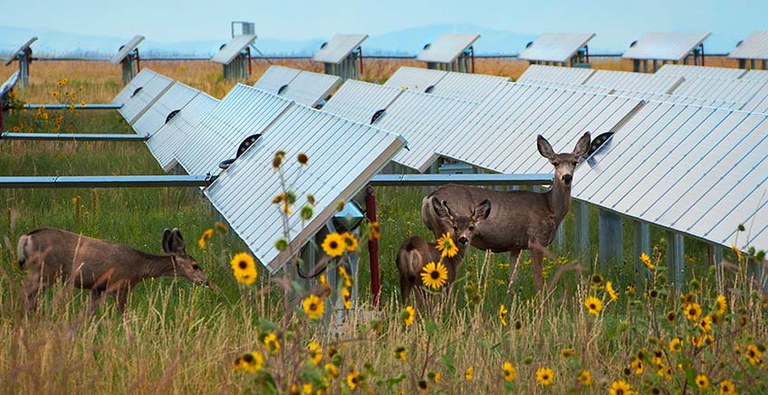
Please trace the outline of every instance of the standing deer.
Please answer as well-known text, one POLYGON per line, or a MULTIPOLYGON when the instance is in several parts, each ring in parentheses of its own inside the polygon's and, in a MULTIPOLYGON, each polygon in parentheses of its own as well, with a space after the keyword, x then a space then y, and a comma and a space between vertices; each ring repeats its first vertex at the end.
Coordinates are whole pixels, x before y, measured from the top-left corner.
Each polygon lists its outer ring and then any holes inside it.
MULTIPOLYGON (((438 238, 441 234, 449 233, 454 243, 458 249, 458 253, 452 257, 446 257, 442 260, 448 272, 447 289, 455 279, 462 263, 465 254, 475 234, 478 225, 489 217, 491 209, 491 202, 487 199, 472 207, 469 215, 461 215, 454 212, 447 204, 433 197, 430 207, 435 216, 440 219, 438 231, 434 232, 438 238)), ((402 242, 397 255, 396 262, 400 277, 401 294, 403 301, 407 305, 412 289, 423 284, 420 274, 424 266, 431 262, 438 262, 441 258, 441 253, 437 248, 437 244, 426 241, 422 238, 417 236, 406 239, 402 242)), ((416 293, 416 302, 418 308, 423 304, 423 292, 417 288, 416 293)))
POLYGON ((555 175, 551 189, 543 193, 527 191, 511 191, 507 192, 495 191, 482 188, 456 185, 448 185, 438 188, 423 199, 422 208, 422 219, 428 228, 437 236, 444 227, 444 219, 433 214, 434 202, 449 203, 458 212, 468 212, 479 201, 489 200, 495 208, 488 219, 479 224, 470 244, 479 249, 510 253, 510 287, 517 274, 519 253, 524 249, 530 249, 535 285, 540 290, 543 285, 542 260, 545 247, 553 241, 557 228, 570 209, 571 187, 574 171, 579 161, 590 149, 590 133, 585 133, 578 141, 572 153, 555 153, 549 142, 539 134, 537 138, 537 147, 540 154, 555 167, 555 175))
POLYGON ((59 279, 72 283, 79 288, 92 290, 89 311, 93 311, 105 295, 115 295, 118 313, 123 313, 127 300, 128 294, 133 286, 146 279, 160 277, 184 277, 197 284, 211 285, 195 259, 187 254, 181 233, 176 227, 172 230, 165 229, 162 240, 162 248, 166 255, 152 255, 134 249, 126 245, 87 237, 55 228, 42 228, 30 232, 20 237, 18 245, 18 261, 21 268, 27 268, 28 273, 25 285, 25 291, 28 309, 35 309, 38 294, 59 279))

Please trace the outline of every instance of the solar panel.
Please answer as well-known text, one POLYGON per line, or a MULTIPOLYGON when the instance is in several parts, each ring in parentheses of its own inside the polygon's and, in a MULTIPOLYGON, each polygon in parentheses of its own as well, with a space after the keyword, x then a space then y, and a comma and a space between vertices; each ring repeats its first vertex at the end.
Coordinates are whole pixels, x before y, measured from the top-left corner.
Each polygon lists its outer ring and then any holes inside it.
POLYGON ((234 158, 238 147, 245 138, 252 135, 262 133, 273 122, 291 105, 291 101, 246 85, 239 84, 234 87, 208 115, 202 119, 192 132, 187 135, 187 140, 177 150, 177 160, 188 173, 194 175, 217 174, 220 170, 218 166, 224 160, 234 158))
POLYGON ((301 73, 301 70, 280 66, 273 65, 269 67, 261 77, 253 86, 257 88, 273 94, 278 94, 282 87, 286 86, 301 73))
POLYGON ((11 53, 9 59, 5 62, 5 66, 7 66, 11 64, 16 58, 17 54, 21 52, 26 50, 34 42, 38 39, 36 36, 34 36, 31 38, 20 47, 14 52, 11 53))
MULTIPOLYGON (((760 82, 737 79, 695 78, 697 79, 687 79, 672 92, 675 95, 693 97, 711 100, 719 100, 727 102, 739 103, 743 105, 752 99, 763 87, 767 81, 760 82)), ((741 108, 741 105, 736 108, 741 108)))
POLYGON ((211 61, 223 64, 229 64, 243 51, 256 40, 257 36, 255 35, 246 34, 240 35, 234 37, 226 44, 211 58, 211 61))
POLYGON ((426 47, 422 52, 417 55, 416 59, 420 61, 439 63, 451 63, 470 47, 480 38, 480 34, 445 34, 440 36, 433 42, 426 47))
POLYGON ((545 88, 550 88, 585 92, 606 94, 610 94, 614 92, 614 88, 599 87, 595 86, 574 84, 557 82, 532 80, 528 81, 516 82, 515 84, 545 88))
POLYGON ((765 113, 768 113, 768 79, 764 80, 757 80, 753 82, 756 84, 760 84, 762 85, 758 91, 755 94, 741 109, 745 111, 765 113))
POLYGON ((448 72, 445 76, 436 83, 429 93, 436 95, 461 99, 478 102, 484 100, 487 95, 501 85, 509 82, 509 78, 479 74, 472 74, 456 72, 448 72))
POLYGON ((138 88, 143 88, 156 74, 155 72, 147 68, 143 68, 115 97, 112 101, 113 104, 121 105, 126 103, 138 88))
POLYGON ((449 73, 447 71, 407 67, 401 67, 383 84, 386 86, 403 89, 408 89, 423 92, 428 88, 435 85, 449 73))
POLYGON ((661 93, 670 93, 679 85, 683 82, 683 78, 678 76, 664 76, 660 75, 619 71, 597 70, 583 85, 617 89, 621 89, 638 92, 661 93))
POLYGON ((667 103, 686 104, 695 106, 730 109, 737 110, 743 107, 745 103, 714 99, 708 99, 670 94, 665 94, 642 92, 636 92, 620 90, 613 90, 612 95, 642 99, 650 101, 654 101, 667 103))
POLYGON ((203 92, 201 92, 188 103, 170 120, 166 123, 147 141, 147 145, 150 151, 164 171, 170 172, 177 163, 176 156, 180 147, 189 141, 189 134, 193 133, 198 124, 210 113, 220 101, 203 92))
POLYGON ((595 33, 546 33, 541 35, 528 47, 521 52, 517 58, 531 61, 566 62, 575 55, 579 49, 585 47, 590 40, 595 37, 595 33))
POLYGON ((323 111, 335 114, 343 118, 363 123, 370 123, 374 114, 378 111, 387 108, 403 91, 400 89, 351 79, 346 81, 324 106, 323 111))
POLYGON ((338 76, 302 71, 290 82, 285 90, 278 95, 286 98, 311 107, 315 107, 322 101, 329 97, 332 91, 341 84, 342 79, 338 76))
POLYGON ((182 108, 201 92, 177 81, 161 95, 136 121, 132 126, 138 135, 151 136, 163 126, 171 113, 182 108))
MULTIPOLYGON (((623 214, 720 244, 728 245, 736 241, 735 232, 738 225, 756 223, 768 217, 768 212, 763 195, 767 186, 768 162, 768 120, 765 115, 711 108, 667 103, 649 102, 619 129, 610 143, 593 156, 594 165, 582 173, 572 191, 574 197, 623 214)), ((754 241, 758 248, 768 247, 767 234, 754 241)), ((746 242, 742 236, 738 242, 746 242)))
POLYGON ((760 31, 752 33, 739 44, 737 46, 728 56, 729 58, 744 59, 768 59, 768 31, 760 31))
POLYGON ((272 273, 279 271, 290 258, 287 253, 278 253, 274 245, 276 240, 283 236, 283 225, 277 206, 270 201, 282 192, 279 182, 279 175, 272 168, 273 157, 278 150, 286 151, 285 177, 301 205, 308 193, 315 196, 314 217, 309 221, 303 222, 297 209, 290 215, 288 224, 291 243, 289 250, 297 251, 322 227, 335 211, 338 202, 348 200, 377 172, 404 143, 402 138, 367 125, 346 120, 323 111, 319 111, 299 105, 294 105, 269 127, 261 139, 230 166, 205 192, 213 205, 229 223, 231 227, 248 246, 258 260, 272 273), (300 152, 309 156, 309 166, 301 167, 294 159, 300 152))
POLYGON ((743 80, 756 81, 768 81, 768 70, 750 70, 743 75, 739 78, 743 80))
POLYGON ((462 131, 456 139, 442 142, 436 150, 439 154, 499 173, 549 173, 553 171, 552 166, 536 150, 536 136, 540 134, 546 137, 557 151, 572 150, 576 140, 586 131, 596 134, 611 131, 627 118, 640 105, 641 100, 580 91, 542 87, 518 83, 503 85, 494 92, 454 129, 462 131))
POLYGON ((122 62, 128 55, 131 52, 144 40, 144 36, 137 35, 128 42, 122 46, 121 46, 119 50, 109 61, 113 64, 118 64, 122 62))
POLYGON ((129 124, 133 125, 144 113, 148 109, 154 104, 156 100, 174 84, 174 80, 160 74, 154 73, 154 75, 144 84, 133 90, 133 91, 118 111, 129 124))
POLYGON ((690 65, 683 65, 665 64, 654 75, 681 76, 687 79, 698 78, 711 78, 734 79, 738 79, 746 73, 746 70, 730 68, 709 67, 690 65))
POLYGON ((451 141, 457 136, 465 132, 455 127, 477 106, 475 102, 408 91, 404 91, 387 109, 374 125, 385 130, 400 134, 408 141, 407 150, 401 150, 392 160, 422 173, 428 170, 430 166, 437 158, 435 151, 436 147, 446 140, 451 141))
POLYGON ((691 51, 709 37, 710 33, 668 33, 651 32, 645 34, 621 56, 626 59, 666 60, 680 61, 687 57, 691 51))
POLYGON ((547 82, 552 82, 574 84, 582 84, 596 71, 591 69, 548 66, 534 64, 529 66, 517 81, 524 82, 538 81, 547 82))
POLYGON ((346 58, 368 38, 368 35, 344 34, 336 34, 329 42, 325 43, 323 47, 313 56, 313 60, 324 63, 339 64, 346 58))

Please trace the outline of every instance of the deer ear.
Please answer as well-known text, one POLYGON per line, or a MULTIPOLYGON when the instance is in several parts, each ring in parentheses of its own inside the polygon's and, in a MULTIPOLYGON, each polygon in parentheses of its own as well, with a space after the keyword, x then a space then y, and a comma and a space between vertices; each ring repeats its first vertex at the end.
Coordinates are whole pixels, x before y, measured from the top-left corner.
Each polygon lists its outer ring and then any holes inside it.
POLYGON ((170 242, 171 230, 167 228, 165 228, 163 233, 162 242, 162 248, 165 253, 171 253, 171 246, 170 242))
POLYGON ((186 254, 184 242, 181 232, 178 228, 174 228, 170 233, 169 240, 169 251, 168 252, 176 254, 185 255, 186 254))
POLYGON ((431 201, 433 209, 438 217, 443 218, 449 218, 453 216, 452 212, 445 202, 441 202, 437 197, 433 197, 431 201))
POLYGON ((553 160, 556 155, 552 147, 548 141, 542 136, 538 134, 537 139, 537 149, 541 155, 549 160, 553 160))
POLYGON ((476 220, 483 220, 487 219, 490 214, 491 206, 491 202, 487 199, 485 199, 474 208, 473 218, 476 220))
POLYGON ((589 152, 591 141, 591 136, 589 132, 586 132, 577 142, 573 152, 573 155, 579 158, 583 156, 589 152))

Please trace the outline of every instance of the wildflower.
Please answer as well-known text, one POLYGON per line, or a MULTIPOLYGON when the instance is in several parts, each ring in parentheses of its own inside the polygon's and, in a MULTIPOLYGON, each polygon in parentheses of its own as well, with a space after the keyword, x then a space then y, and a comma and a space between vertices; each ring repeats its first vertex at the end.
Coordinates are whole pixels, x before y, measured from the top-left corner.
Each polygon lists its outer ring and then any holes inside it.
POLYGON ((591 385, 592 381, 592 376, 590 371, 588 370, 582 370, 578 376, 577 375, 577 380, 581 385, 588 386, 586 385, 591 385))
POLYGON ((281 167, 282 161, 285 156, 286 153, 283 151, 277 151, 273 159, 272 165, 275 170, 279 169, 281 167))
POLYGON ((700 374, 696 376, 695 380, 697 387, 701 389, 708 388, 710 384, 710 382, 708 378, 705 374, 700 374))
POLYGON ((213 229, 207 229, 207 230, 203 232, 203 233, 198 241, 198 245, 200 249, 205 249, 207 245, 207 241, 212 237, 213 233, 213 229))
POLYGON ((699 304, 694 302, 695 303, 690 303, 685 309, 685 314, 687 319, 694 321, 698 320, 700 317, 702 312, 701 308, 699 304))
POLYGON ((705 337, 702 335, 692 335, 691 338, 691 342, 696 348, 700 348, 704 345, 705 337))
POLYGON ((302 307, 304 311, 310 319, 314 320, 318 320, 323 316, 325 308, 325 301, 314 294, 310 294, 309 296, 303 299, 302 303, 302 307))
POLYGON ((733 251, 736 255, 738 260, 741 261, 743 257, 742 252, 735 244, 732 244, 731 247, 733 251))
POLYGON ((523 325, 522 326, 522 322, 520 320, 516 320, 514 324, 514 328, 517 330, 521 330, 523 325))
POLYGON ((354 370, 352 370, 347 376, 346 380, 349 387, 352 390, 356 389, 357 387, 361 385, 363 380, 358 371, 354 370))
POLYGON ((432 288, 436 290, 440 288, 447 283, 448 277, 448 270, 442 262, 429 262, 422 270, 421 277, 423 284, 428 287, 432 288))
POLYGON ((551 368, 545 367, 541 367, 543 368, 538 369, 536 373, 536 379, 540 384, 544 386, 548 386, 552 384, 554 380, 554 372, 551 368))
POLYGON ((314 215, 314 211, 311 205, 305 205, 301 207, 300 212, 300 216, 303 221, 309 221, 312 217, 314 215))
POLYGON ((632 393, 631 387, 629 383, 628 383, 623 380, 613 381, 609 389, 609 395, 628 395, 632 393))
POLYGON ((327 235, 324 240, 322 244, 323 249, 326 254, 332 257, 336 257, 340 256, 344 253, 345 247, 344 241, 342 237, 337 232, 332 232, 327 235))
POLYGON ((326 363, 324 367, 327 376, 333 378, 334 378, 338 377, 339 373, 338 369, 335 365, 330 363, 326 363))
POLYGON ((698 327, 705 333, 711 331, 712 327, 712 317, 708 316, 704 316, 698 323, 698 327))
POLYGON ((602 288, 603 284, 603 280, 602 276, 598 274, 594 274, 591 279, 592 284, 593 288, 602 288))
POLYGON ((651 289, 649 292, 649 296, 653 299, 657 298, 659 294, 657 289, 651 289))
POLYGON ((508 311, 504 305, 505 304, 501 304, 499 308, 499 317, 502 325, 505 327, 507 326, 507 319, 508 311))
POLYGON ((473 370, 472 365, 465 370, 464 377, 466 381, 472 381, 473 379, 473 370))
POLYGON ((682 339, 676 337, 670 341, 669 346, 670 351, 674 353, 678 353, 682 351, 683 346, 683 342, 682 339))
POLYGON ((304 153, 299 153, 297 156, 297 161, 302 165, 308 165, 308 156, 304 153))
POLYGON ((512 363, 507 361, 503 363, 502 368, 502 372, 504 380, 508 382, 512 381, 516 379, 516 370, 512 363))
POLYGON ((762 353, 758 347, 754 344, 749 344, 745 353, 747 359, 751 365, 759 365, 762 363, 761 359, 762 353))
POLYGON ((618 299, 618 293, 613 289, 611 280, 606 283, 606 290, 610 298, 614 301, 618 299))
POLYGON ((375 221, 371 222, 369 227, 370 233, 370 239, 373 240, 379 239, 380 235, 380 224, 378 221, 375 221))
POLYGON ((254 258, 248 253, 243 252, 235 255, 232 259, 230 263, 237 281, 247 285, 253 284, 256 280, 258 275, 255 264, 254 258))
POLYGON ((681 294, 680 299, 681 297, 681 306, 685 309, 695 302, 695 296, 692 291, 684 294, 681 294))
POLYGON ((351 293, 349 288, 345 287, 344 287, 341 292, 342 297, 343 305, 346 310, 350 310, 351 308, 351 293))
POLYGON ((440 381, 441 376, 439 372, 428 372, 427 375, 427 377, 431 379, 435 384, 438 384, 440 381))
POLYGON ((353 234, 349 232, 346 232, 342 234, 341 235, 345 249, 349 252, 353 252, 357 250, 358 245, 358 241, 357 240, 353 234))
POLYGON ((454 257, 458 252, 458 247, 454 243, 450 236, 450 232, 442 234, 442 237, 437 240, 437 244, 436 248, 442 252, 442 257, 454 257))
POLYGON ((275 241, 275 248, 279 251, 285 251, 288 247, 289 244, 287 239, 283 237, 281 237, 275 241))
POLYGON ((52 91, 51 93, 52 97, 56 98, 57 96, 58 98, 59 92, 57 91, 52 91))
POLYGON ((671 311, 666 314, 666 317, 669 322, 674 322, 676 318, 676 313, 673 311, 671 311))
POLYGON ((426 393, 429 391, 429 387, 427 381, 423 379, 422 379, 418 381, 417 386, 417 387, 421 392, 426 393))
POLYGON ((652 270, 656 267, 655 266, 651 261, 650 258, 646 253, 642 253, 640 257, 641 262, 649 269, 652 270))
POLYGON ((263 367, 263 357, 258 351, 253 351, 253 352, 245 354, 239 357, 235 361, 235 371, 244 371, 248 372, 253 373, 260 371, 263 367))
POLYGON ((397 346, 395 350, 395 358, 399 360, 404 361, 406 358, 406 352, 405 347, 401 346, 397 346))
POLYGON ((318 366, 321 361, 323 357, 323 353, 322 346, 316 342, 313 341, 308 344, 308 349, 309 357, 314 366, 318 366))
POLYGON ((671 379, 672 375, 672 371, 670 367, 666 366, 660 365, 657 371, 657 375, 667 380, 671 379))
POLYGON ((410 305, 405 307, 405 309, 402 315, 403 321, 406 327, 410 326, 414 323, 416 310, 410 305))
POLYGON ((560 354, 562 358, 566 359, 571 357, 575 354, 575 350, 572 348, 565 348, 560 351, 560 354))
POLYGON ((640 375, 642 374, 644 370, 644 366, 643 362, 640 358, 636 358, 631 361, 630 366, 631 369, 634 370, 635 374, 640 375))
POLYGON ((313 392, 313 387, 311 383, 306 383, 302 385, 302 392, 306 395, 311 395, 313 392))
POLYGON ((277 354, 277 353, 280 349, 280 344, 277 338, 277 336, 274 332, 270 332, 265 336, 263 341, 267 348, 268 349, 269 349, 272 354, 277 354))
POLYGON ((722 315, 726 313, 727 309, 727 301, 725 296, 723 295, 719 295, 716 299, 716 305, 717 313, 718 315, 722 315))
POLYGON ((587 308, 588 313, 597 316, 603 308, 601 300, 593 296, 591 296, 586 299, 585 304, 587 308))
POLYGON ((719 386, 720 388, 720 395, 727 395, 736 394, 736 392, 735 387, 733 383, 730 379, 726 379, 721 382, 719 386))

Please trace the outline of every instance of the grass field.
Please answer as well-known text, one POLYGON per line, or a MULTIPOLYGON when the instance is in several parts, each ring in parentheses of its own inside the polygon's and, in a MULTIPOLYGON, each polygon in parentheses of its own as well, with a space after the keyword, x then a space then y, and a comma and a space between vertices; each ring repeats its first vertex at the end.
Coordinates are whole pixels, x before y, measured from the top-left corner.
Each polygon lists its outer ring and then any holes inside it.
MULTIPOLYGON (((741 393, 766 393, 768 379, 761 354, 765 353, 767 298, 747 281, 752 264, 730 252, 721 272, 707 262, 703 243, 686 243, 688 294, 682 295, 665 283, 663 231, 653 228, 651 241, 659 247, 649 260, 649 282, 632 291, 635 257, 627 242, 626 263, 617 263, 601 274, 594 268, 595 244, 589 261, 572 261, 569 242, 544 266, 549 290, 537 294, 530 286, 530 265, 524 263, 518 287, 507 294, 505 257, 471 251, 449 300, 434 299, 411 326, 404 322, 394 263, 397 245, 408 235, 429 236, 418 215, 423 188, 378 188, 381 231, 382 309, 372 315, 366 245, 361 243, 361 262, 357 285, 360 298, 349 313, 340 306, 330 322, 311 320, 298 305, 307 293, 294 289, 285 291, 280 280, 261 271, 255 285, 237 284, 229 260, 245 247, 233 234, 216 231, 204 250, 195 241, 219 219, 197 188, 78 189, 2 190, 0 226, 0 390, 4 393, 160 393, 258 393, 303 391, 333 393, 483 393, 602 393, 629 388, 644 393, 718 393, 730 384, 741 393), (23 233, 40 226, 54 226, 126 244, 158 254, 163 228, 180 227, 191 252, 216 287, 198 287, 182 280, 162 279, 143 282, 131 296, 126 313, 119 317, 109 301, 92 317, 84 313, 88 293, 60 285, 47 293, 35 315, 24 315, 22 286, 24 275, 16 263, 16 242, 23 233), (259 372, 234 371, 235 358, 254 351, 265 359, 259 372), (323 348, 317 367, 306 349, 313 340, 323 348), (274 354, 264 340, 273 332, 281 346, 274 354)), ((161 174, 161 170, 142 143, 4 142, 0 143, 0 175, 34 175, 161 174)), ((119 69, 105 62, 41 62, 33 64, 31 86, 18 97, 27 102, 66 101, 76 92, 78 102, 106 103, 121 89, 119 69), (67 77, 66 87, 56 84, 67 77)), ((116 112, 9 112, 6 128, 31 131, 132 132, 116 112)), ((143 62, 145 66, 221 98, 233 84, 222 80, 220 67, 209 62, 143 62)), ((480 58, 478 72, 518 77, 525 67, 522 62, 480 58)), ((366 63, 366 80, 382 81, 405 61, 374 60, 366 63)), ((627 62, 611 59, 594 63, 598 68, 627 69, 627 62)), ((283 61, 284 65, 318 71, 317 66, 307 61, 283 61)), ((269 64, 259 60, 253 74, 255 80, 269 64)), ((596 221, 592 221, 591 241, 597 240, 596 221)), ((6 78, 8 69, 1 69, 0 79, 6 78)), ((570 235, 571 215, 565 221, 570 235)), ((624 232, 631 239, 631 223, 624 232)))

